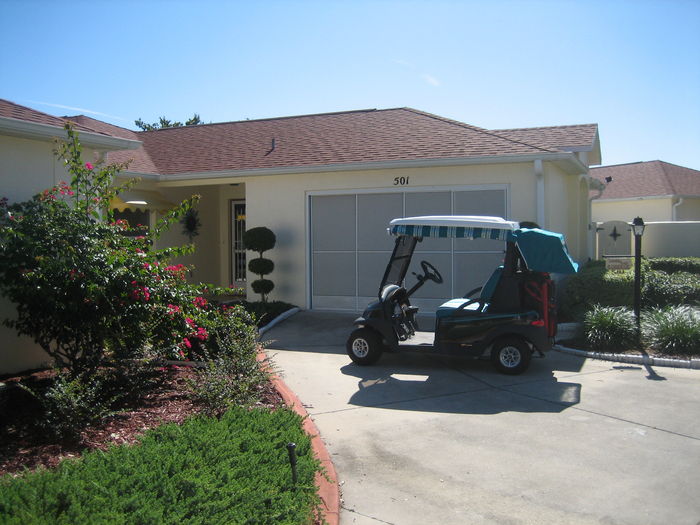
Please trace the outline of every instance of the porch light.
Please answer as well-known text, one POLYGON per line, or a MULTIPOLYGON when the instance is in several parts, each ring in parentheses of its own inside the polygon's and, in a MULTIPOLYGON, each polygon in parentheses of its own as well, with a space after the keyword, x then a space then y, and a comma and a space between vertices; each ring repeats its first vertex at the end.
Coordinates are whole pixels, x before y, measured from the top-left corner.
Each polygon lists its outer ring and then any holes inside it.
POLYGON ((146 201, 142 200, 129 200, 125 201, 126 204, 139 205, 144 205, 144 206, 148 204, 146 201))

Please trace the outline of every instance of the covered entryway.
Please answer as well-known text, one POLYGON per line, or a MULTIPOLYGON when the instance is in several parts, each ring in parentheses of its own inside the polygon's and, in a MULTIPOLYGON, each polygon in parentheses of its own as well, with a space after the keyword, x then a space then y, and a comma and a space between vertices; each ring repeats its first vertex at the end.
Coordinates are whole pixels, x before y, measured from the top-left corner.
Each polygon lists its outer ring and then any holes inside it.
MULTIPOLYGON (((483 185, 440 189, 422 188, 401 190, 314 194, 309 194, 310 248, 310 307, 317 310, 340 310, 361 311, 371 301, 376 299, 380 282, 393 247, 393 239, 386 233, 389 222, 392 218, 427 215, 487 215, 507 218, 509 214, 507 185, 483 185)), ((417 247, 407 281, 409 287, 416 282, 412 272, 419 272, 420 260, 427 260, 441 272, 444 280, 443 284, 428 283, 413 296, 412 302, 424 310, 434 309, 448 298, 461 296, 471 289, 482 284, 494 268, 502 262, 504 243, 486 240, 440 239, 426 239, 417 247)))

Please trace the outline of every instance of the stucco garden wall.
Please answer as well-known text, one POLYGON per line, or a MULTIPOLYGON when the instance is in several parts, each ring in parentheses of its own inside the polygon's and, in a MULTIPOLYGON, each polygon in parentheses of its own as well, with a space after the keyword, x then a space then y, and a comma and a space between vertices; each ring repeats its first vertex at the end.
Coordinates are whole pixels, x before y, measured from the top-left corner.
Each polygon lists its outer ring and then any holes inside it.
POLYGON ((700 221, 674 222, 652 222, 647 224, 642 239, 642 254, 647 257, 700 257, 700 221))

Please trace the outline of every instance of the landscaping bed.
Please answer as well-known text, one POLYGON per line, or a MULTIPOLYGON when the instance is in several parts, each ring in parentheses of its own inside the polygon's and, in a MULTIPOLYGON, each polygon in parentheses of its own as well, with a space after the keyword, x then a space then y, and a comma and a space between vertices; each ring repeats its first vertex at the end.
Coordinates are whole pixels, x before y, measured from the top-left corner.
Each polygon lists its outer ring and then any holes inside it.
MULTIPOLYGON (((193 401, 186 381, 194 378, 194 371, 189 367, 170 366, 154 368, 154 377, 157 381, 152 389, 123 404, 118 413, 82 430, 78 439, 60 439, 38 431, 33 425, 41 413, 41 407, 33 397, 15 385, 20 381, 38 391, 47 386, 56 374, 51 370, 34 372, 2 379, 6 386, 4 394, 0 394, 0 476, 7 474, 16 474, 39 467, 55 467, 62 459, 78 457, 84 450, 106 450, 110 445, 135 444, 144 432, 165 423, 182 423, 188 418, 201 412, 203 406, 193 401)), ((282 405, 281 397, 268 381, 259 386, 260 401, 255 404, 259 407, 276 408, 282 405)))

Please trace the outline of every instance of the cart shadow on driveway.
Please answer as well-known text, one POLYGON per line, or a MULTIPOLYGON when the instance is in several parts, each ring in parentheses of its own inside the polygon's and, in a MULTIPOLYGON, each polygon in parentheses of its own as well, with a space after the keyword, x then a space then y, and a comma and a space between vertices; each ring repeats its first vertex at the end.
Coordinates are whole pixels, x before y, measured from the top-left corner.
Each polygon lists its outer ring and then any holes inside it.
POLYGON ((385 409, 445 413, 472 414, 496 414, 505 412, 544 413, 558 413, 579 403, 581 398, 581 384, 557 380, 550 368, 543 366, 534 366, 522 376, 506 376, 493 371, 489 362, 461 359, 461 366, 456 366, 453 358, 447 366, 444 358, 434 356, 389 354, 382 357, 381 364, 365 368, 351 363, 340 368, 344 375, 358 377, 358 388, 347 403, 351 405, 385 409))

